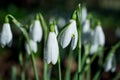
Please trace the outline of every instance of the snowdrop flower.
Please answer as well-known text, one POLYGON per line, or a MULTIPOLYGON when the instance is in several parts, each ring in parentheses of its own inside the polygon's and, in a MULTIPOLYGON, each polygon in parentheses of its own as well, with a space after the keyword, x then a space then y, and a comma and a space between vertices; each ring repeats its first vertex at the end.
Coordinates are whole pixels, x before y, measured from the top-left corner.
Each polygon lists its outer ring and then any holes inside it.
POLYGON ((38 42, 40 42, 42 39, 43 32, 42 29, 41 24, 39 20, 35 20, 34 23, 30 28, 30 37, 33 41, 38 42))
POLYGON ((82 19, 81 17, 82 25, 85 21, 87 17, 87 8, 84 6, 83 5, 81 13, 82 17, 82 19))
MULTIPOLYGON (((37 51, 37 43, 35 41, 31 40, 30 41, 30 46, 33 52, 36 53, 37 51)), ((28 43, 26 41, 25 45, 25 48, 28 54, 30 54, 30 49, 28 43)))
POLYGON ((91 42, 91 37, 92 39, 93 32, 90 28, 90 21, 91 20, 87 19, 86 20, 82 27, 82 44, 85 45, 86 45, 86 44, 91 42))
POLYGON ((76 48, 78 39, 78 34, 77 30, 76 21, 71 19, 70 22, 69 26, 66 26, 68 27, 64 29, 62 33, 61 33, 59 37, 59 41, 62 47, 65 48, 70 44, 70 41, 72 41, 71 44, 72 50, 74 50, 76 48))
POLYGON ((93 31, 93 36, 91 41, 91 45, 90 54, 91 54, 95 53, 98 49, 99 46, 104 46, 105 42, 105 36, 103 31, 101 25, 97 25, 97 28, 96 26, 94 33, 93 31))
POLYGON ((112 71, 110 72, 115 72, 116 68, 116 64, 115 55, 112 54, 109 59, 105 64, 104 69, 105 67, 105 72, 112 71))
POLYGON ((96 52, 97 52, 99 46, 97 45, 99 44, 92 44, 90 48, 90 53, 91 55, 96 52))
POLYGON ((66 21, 63 17, 59 17, 57 21, 57 24, 60 30, 66 23, 66 21))
POLYGON ((50 29, 50 30, 46 44, 44 50, 44 57, 45 61, 49 64, 49 63, 56 64, 57 60, 58 60, 59 50, 58 43, 56 35, 54 31, 54 29, 50 29))
POLYGON ((105 42, 105 36, 103 31, 101 25, 98 25, 95 30, 95 42, 102 46, 104 46, 105 42))
POLYGON ((13 36, 11 31, 10 24, 8 23, 4 23, 3 26, 1 34, 0 43, 1 41, 1 46, 4 47, 6 45, 11 46, 9 45, 13 42, 12 41, 13 36))
POLYGON ((83 25, 82 29, 83 33, 85 33, 89 31, 90 29, 90 20, 88 19, 86 19, 84 24, 83 25))

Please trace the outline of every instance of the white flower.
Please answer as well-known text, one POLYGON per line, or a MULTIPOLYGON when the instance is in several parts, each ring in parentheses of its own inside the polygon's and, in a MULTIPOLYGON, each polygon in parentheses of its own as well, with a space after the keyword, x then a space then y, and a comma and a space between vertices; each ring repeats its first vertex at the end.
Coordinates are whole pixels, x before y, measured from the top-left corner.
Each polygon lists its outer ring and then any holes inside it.
POLYGON ((110 72, 115 72, 116 68, 116 64, 115 55, 112 54, 109 59, 105 64, 104 69, 105 67, 105 72, 112 71, 110 72))
MULTIPOLYGON (((35 54, 37 51, 37 42, 33 41, 34 40, 30 40, 30 45, 31 49, 35 54)), ((30 49, 28 43, 26 41, 25 46, 25 48, 28 54, 30 54, 30 49)))
POLYGON ((11 31, 10 24, 8 23, 4 23, 3 26, 1 34, 0 43, 1 41, 1 46, 4 47, 6 45, 10 46, 11 42, 12 42, 12 38, 13 36, 11 31))
POLYGON ((90 54, 91 54, 95 53, 98 49, 99 46, 104 46, 105 42, 105 36, 101 26, 100 25, 96 25, 98 26, 95 28, 95 30, 92 35, 91 43, 90 54))
POLYGON ((90 29, 90 20, 88 19, 86 19, 85 22, 82 27, 82 32, 85 33, 89 31, 90 29))
POLYGON ((76 21, 74 20, 70 20, 71 23, 69 25, 61 34, 59 38, 60 43, 63 48, 65 48, 69 45, 71 40, 72 40, 71 46, 73 50, 76 48, 78 39, 78 34, 77 30, 76 21))
POLYGON ((92 54, 96 52, 97 52, 99 46, 97 45, 99 44, 92 44, 90 50, 90 54, 92 54))
POLYGON ((56 63, 58 59, 59 51, 58 44, 55 32, 49 32, 48 38, 44 49, 44 58, 45 60, 48 64, 52 62, 52 64, 56 64, 56 63))
POLYGON ((33 41, 38 42, 40 42, 42 39, 43 32, 42 29, 41 24, 39 20, 35 20, 34 23, 30 28, 30 37, 33 41))
POLYGON ((82 25, 84 23, 87 17, 87 9, 84 5, 84 7, 82 7, 82 13, 81 11, 82 19, 81 17, 82 25))
POLYGON ((104 46, 105 42, 105 36, 103 31, 101 25, 98 25, 95 30, 95 34, 94 32, 95 36, 95 42, 102 46, 104 46))
POLYGON ((82 44, 85 45, 86 45, 86 44, 91 42, 91 37, 92 39, 93 32, 90 28, 90 23, 89 19, 86 19, 85 22, 82 27, 82 44))
POLYGON ((58 24, 59 29, 63 27, 66 23, 66 21, 63 17, 59 17, 57 21, 57 26, 58 24))

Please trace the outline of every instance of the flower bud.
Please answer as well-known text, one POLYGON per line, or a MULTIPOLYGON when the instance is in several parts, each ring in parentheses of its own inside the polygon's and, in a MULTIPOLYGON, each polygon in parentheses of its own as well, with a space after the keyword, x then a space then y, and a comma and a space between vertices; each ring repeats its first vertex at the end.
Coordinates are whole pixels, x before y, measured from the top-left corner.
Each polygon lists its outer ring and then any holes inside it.
MULTIPOLYGON (((36 53, 37 51, 37 43, 35 41, 31 40, 30 41, 30 46, 33 52, 36 53)), ((25 43, 25 48, 28 54, 32 53, 30 51, 30 49, 28 43, 25 43)))

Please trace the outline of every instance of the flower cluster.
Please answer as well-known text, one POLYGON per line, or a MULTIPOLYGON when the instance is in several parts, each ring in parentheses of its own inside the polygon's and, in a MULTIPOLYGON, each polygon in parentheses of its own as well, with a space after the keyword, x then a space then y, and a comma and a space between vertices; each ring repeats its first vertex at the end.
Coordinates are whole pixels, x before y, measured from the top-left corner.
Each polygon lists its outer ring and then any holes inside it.
MULTIPOLYGON (((34 67, 34 72, 36 76, 36 80, 38 80, 37 74, 37 70, 35 68, 36 67, 34 61, 33 53, 37 53, 38 49, 37 43, 40 43, 43 39, 44 45, 42 45, 44 49, 43 51, 44 55, 44 59, 47 64, 53 63, 51 64, 55 65, 58 61, 59 69, 59 75, 60 73, 60 53, 59 46, 60 46, 64 49, 69 46, 70 46, 70 53, 76 51, 77 54, 78 52, 78 72, 76 73, 82 73, 81 71, 85 69, 85 70, 89 67, 96 57, 97 55, 100 59, 99 58, 99 62, 104 63, 103 60, 103 51, 105 43, 105 36, 104 31, 100 22, 99 20, 95 21, 96 24, 94 25, 95 27, 91 24, 93 18, 91 18, 87 11, 87 8, 84 6, 81 8, 80 4, 79 7, 73 12, 72 16, 66 25, 65 25, 61 28, 58 28, 58 26, 62 27, 60 23, 62 23, 62 26, 65 22, 64 20, 63 22, 60 20, 57 26, 57 22, 57 21, 54 20, 50 22, 50 24, 48 28, 46 25, 44 19, 41 15, 42 14, 37 14, 35 19, 33 23, 28 27, 28 30, 21 25, 14 17, 10 15, 5 17, 5 22, 3 25, 3 26, 0 37, 0 42, 2 47, 9 46, 11 46, 12 42, 13 36, 9 22, 9 18, 8 17, 12 18, 13 23, 15 23, 21 31, 23 34, 26 40, 25 41, 25 47, 27 55, 31 55, 32 60, 33 64, 34 67), (82 47, 84 51, 84 54, 82 54, 82 47), (98 49, 102 49, 101 51, 98 49), (102 58, 101 56, 102 54, 102 58), (87 65, 87 68, 86 67, 87 65)), ((116 65, 115 54, 111 54, 104 65, 104 68, 107 73, 109 71, 114 72, 116 68, 116 65)), ((116 44, 111 51, 114 51, 120 46, 120 42, 117 46, 116 44)), ((72 59, 74 57, 72 56, 71 58, 71 53, 69 57, 72 59)), ((78 74, 79 78, 81 75, 78 74)), ((101 64, 98 65, 101 67, 101 64)), ((71 59, 71 62, 72 64, 72 60, 71 59)), ((69 67, 71 67, 70 65, 69 67)), ((68 72, 70 72, 69 70, 68 72)), ((102 65, 103 67, 103 64, 102 65)), ((69 76, 69 73, 68 74, 69 76)))

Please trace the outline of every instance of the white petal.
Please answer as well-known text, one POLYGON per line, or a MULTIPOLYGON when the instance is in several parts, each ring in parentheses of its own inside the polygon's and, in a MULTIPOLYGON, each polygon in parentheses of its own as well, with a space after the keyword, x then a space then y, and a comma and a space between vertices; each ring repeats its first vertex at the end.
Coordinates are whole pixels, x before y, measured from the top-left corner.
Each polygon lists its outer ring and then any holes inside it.
POLYGON ((89 31, 90 31, 90 22, 88 18, 86 21, 85 19, 85 23, 83 25, 82 29, 83 33, 85 33, 89 31))
POLYGON ((72 36, 74 32, 73 26, 75 26, 74 22, 70 22, 72 23, 61 33, 59 40, 62 47, 65 48, 69 45, 72 38, 72 36))
POLYGON ((112 67, 111 72, 115 72, 116 68, 116 59, 114 54, 113 56, 112 63, 112 67))
POLYGON ((82 8, 82 14, 81 12, 82 16, 82 20, 81 20, 83 24, 87 17, 87 8, 85 7, 82 8))
POLYGON ((58 49, 58 43, 56 38, 56 34, 53 32, 49 32, 48 39, 46 45, 44 49, 44 59, 47 61, 48 65, 51 61, 53 63, 51 64, 56 64, 58 57, 59 50, 58 49))
MULTIPOLYGON (((37 43, 32 40, 30 40, 30 45, 33 52, 36 53, 37 51, 37 43)), ((25 43, 25 48, 28 54, 30 54, 30 49, 27 43, 25 43)))
POLYGON ((111 56, 105 65, 105 72, 107 72, 111 70, 112 68, 112 64, 113 56, 111 56))
POLYGON ((96 52, 97 52, 98 48, 98 44, 92 44, 90 50, 90 54, 92 54, 96 52))
POLYGON ((36 42, 40 42, 42 39, 43 32, 42 29, 41 24, 39 20, 35 20, 35 21, 32 27, 30 27, 30 36, 32 40, 36 42))
POLYGON ((58 45, 57 39, 55 34, 53 33, 52 33, 54 46, 53 44, 52 48, 52 64, 56 64, 56 63, 58 59, 59 50, 58 45))
POLYGON ((52 60, 52 43, 53 45, 52 40, 50 35, 49 33, 48 37, 44 50, 44 57, 45 61, 49 64, 52 60))
POLYGON ((73 50, 76 48, 78 40, 78 35, 77 28, 75 20, 74 22, 75 26, 73 26, 74 31, 72 41, 71 46, 73 50))
POLYGON ((3 23, 3 26, 1 34, 1 39, 0 43, 1 41, 1 46, 4 47, 4 46, 9 44, 12 40, 12 36, 13 38, 11 30, 10 25, 9 23, 5 23, 4 25, 3 23))
POLYGON ((96 40, 97 41, 99 45, 104 46, 105 42, 105 36, 101 26, 99 25, 98 25, 95 30, 96 40))

